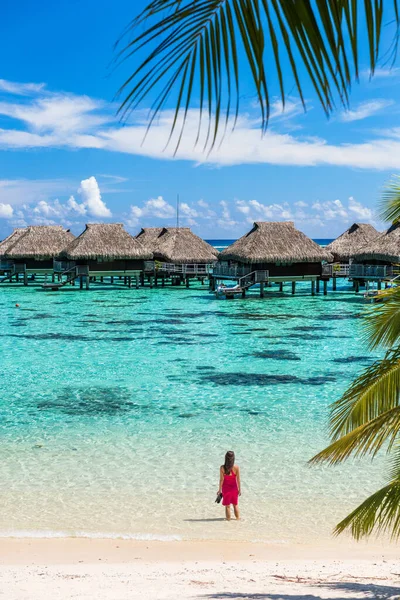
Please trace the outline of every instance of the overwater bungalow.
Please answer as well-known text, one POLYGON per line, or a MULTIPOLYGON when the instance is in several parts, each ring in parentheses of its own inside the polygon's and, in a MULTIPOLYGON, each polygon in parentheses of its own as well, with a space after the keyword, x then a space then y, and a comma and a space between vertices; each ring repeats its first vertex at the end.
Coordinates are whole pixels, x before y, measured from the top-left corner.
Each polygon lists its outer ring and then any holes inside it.
POLYGON ((229 279, 237 282, 237 289, 244 296, 247 289, 256 284, 260 284, 260 296, 264 295, 264 285, 274 282, 279 283, 281 291, 285 282, 291 282, 294 295, 297 281, 310 281, 312 294, 319 290, 319 280, 324 279, 324 293, 326 293, 326 281, 323 277, 322 270, 322 263, 333 259, 332 255, 296 228, 293 222, 255 222, 251 231, 246 234, 220 253, 219 260, 213 272, 213 288, 215 289, 218 282, 229 279))
POLYGON ((0 270, 1 282, 6 281, 12 280, 16 273, 16 269, 14 261, 10 260, 5 257, 6 252, 18 241, 21 236, 25 234, 26 230, 25 228, 17 228, 6 238, 0 242, 0 270))
POLYGON ((140 276, 144 268, 144 261, 152 258, 152 253, 143 247, 142 243, 127 232, 121 223, 105 224, 87 224, 85 230, 66 247, 62 253, 63 260, 55 263, 55 270, 61 279, 65 274, 68 282, 74 279, 80 279, 81 288, 85 280, 88 289, 90 278, 99 278, 110 277, 112 283, 115 277, 121 277, 130 287, 133 277, 138 287, 140 276))
POLYGON ((388 281, 397 276, 400 272, 400 222, 392 225, 384 232, 380 234, 355 253, 353 262, 350 268, 349 274, 356 282, 356 288, 358 288, 358 283, 369 281, 377 281, 379 290, 382 281, 388 281))
POLYGON ((61 226, 45 225, 43 226, 29 226, 25 229, 17 230, 8 238, 9 243, 5 240, 4 258, 13 263, 17 281, 20 274, 23 273, 24 284, 27 285, 28 279, 28 275, 53 275, 53 260, 59 256, 64 248, 74 239, 74 235, 68 230, 61 226))
POLYGON ((196 277, 202 281, 207 277, 212 267, 218 259, 218 252, 215 248, 193 233, 190 228, 182 228, 172 227, 170 228, 143 228, 137 237, 153 254, 154 261, 146 263, 146 271, 156 279, 161 278, 163 285, 166 279, 171 278, 172 282, 178 284, 184 280, 188 287, 190 278, 196 277))

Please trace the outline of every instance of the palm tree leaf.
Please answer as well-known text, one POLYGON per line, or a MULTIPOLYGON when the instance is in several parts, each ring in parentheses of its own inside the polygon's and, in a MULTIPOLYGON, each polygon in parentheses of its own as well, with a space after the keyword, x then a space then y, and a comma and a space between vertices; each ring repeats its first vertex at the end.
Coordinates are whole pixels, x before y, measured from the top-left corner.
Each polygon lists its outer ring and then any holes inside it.
POLYGON ((350 386, 343 396, 332 405, 332 410, 330 424, 332 440, 336 440, 384 413, 400 405, 400 348, 387 353, 384 359, 377 361, 363 372, 350 386))
POLYGON ((375 456, 385 443, 389 442, 388 447, 388 451, 390 451, 398 436, 400 429, 400 405, 380 415, 343 436, 311 459, 310 463, 328 462, 333 465, 342 462, 353 454, 357 457, 361 457, 368 453, 375 456))
POLYGON ((335 529, 336 536, 349 528, 354 538, 358 540, 365 536, 370 535, 374 530, 379 533, 384 532, 390 532, 393 539, 398 539, 400 535, 400 453, 397 451, 393 465, 392 480, 384 487, 373 494, 337 525, 335 529))
MULTIPOLYGON (((231 106, 236 106, 233 128, 238 114, 240 95, 240 80, 249 72, 260 109, 262 132, 266 129, 269 119, 271 99, 268 81, 276 74, 283 106, 286 98, 285 79, 293 77, 303 105, 304 99, 298 68, 301 63, 327 116, 334 108, 336 95, 344 106, 348 106, 348 96, 352 80, 358 76, 359 19, 363 19, 366 28, 370 71, 374 71, 378 55, 384 9, 383 0, 316 0, 315 4, 307 0, 152 0, 130 24, 117 44, 116 64, 133 59, 144 52, 145 56, 119 90, 119 95, 123 97, 119 111, 121 118, 126 119, 156 88, 161 88, 151 110, 150 123, 164 107, 167 100, 174 94, 175 115, 171 127, 171 137, 176 127, 180 127, 176 148, 178 148, 190 108, 195 108, 200 110, 200 126, 205 117, 209 120, 206 144, 211 151, 215 144, 222 125, 225 132, 230 119, 231 106), (203 112, 204 101, 209 110, 203 112)), ((385 3, 385 11, 391 7, 397 34, 400 23, 397 4, 398 0, 385 3)), ((198 131, 197 142, 202 138, 198 131)))
POLYGON ((389 298, 382 304, 376 304, 365 316, 364 325, 370 349, 374 349, 380 346, 391 348, 400 340, 400 288, 393 288, 389 292, 389 298))
POLYGON ((380 206, 379 214, 382 220, 392 222, 396 222, 400 217, 400 175, 393 175, 387 184, 382 196, 380 206))

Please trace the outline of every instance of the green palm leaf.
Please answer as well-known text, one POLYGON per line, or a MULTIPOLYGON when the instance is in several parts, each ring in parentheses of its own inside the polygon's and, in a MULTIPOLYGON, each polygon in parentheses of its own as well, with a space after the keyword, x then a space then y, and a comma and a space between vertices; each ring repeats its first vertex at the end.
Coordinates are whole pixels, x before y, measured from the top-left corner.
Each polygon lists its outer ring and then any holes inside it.
POLYGON ((383 221, 396 222, 400 217, 400 176, 394 174, 386 186, 382 196, 380 207, 380 215, 383 221))
POLYGON ((379 346, 383 346, 387 348, 393 347, 400 339, 400 288, 391 288, 389 299, 383 303, 375 305, 372 310, 367 313, 365 319, 365 329, 370 348, 374 349, 379 346))
MULTIPOLYGON (((285 80, 292 79, 303 104, 305 104, 299 70, 302 65, 327 116, 334 108, 336 96, 344 106, 348 105, 349 90, 353 79, 357 79, 359 71, 359 43, 360 31, 366 30, 370 69, 372 74, 377 64, 384 7, 383 0, 255 0, 153 0, 131 23, 117 45, 118 53, 116 59, 118 64, 145 52, 145 56, 118 91, 123 97, 119 112, 123 120, 157 88, 159 92, 151 108, 149 127, 174 93, 174 115, 171 128, 171 137, 179 126, 176 148, 178 148, 190 107, 199 108, 199 130, 205 116, 208 123, 208 133, 204 136, 198 135, 198 140, 203 138, 205 147, 212 148, 222 127, 224 132, 232 117, 235 125, 240 103, 240 81, 246 72, 250 74, 261 115, 262 131, 266 129, 270 115, 271 95, 270 81, 277 81, 283 106, 286 98, 285 80)), ((389 0, 384 8, 391 7, 397 34, 399 23, 396 0, 389 0)))
POLYGON ((331 420, 331 438, 336 440, 384 413, 398 407, 400 395, 400 348, 387 353, 384 359, 376 362, 364 371, 351 385, 342 397, 332 405, 331 420))
POLYGON ((349 528, 354 538, 358 540, 363 537, 371 534, 375 530, 377 533, 390 531, 392 538, 397 539, 400 535, 400 453, 397 451, 392 471, 392 480, 386 486, 379 490, 368 498, 359 506, 336 526, 335 533, 338 535, 349 528))
POLYGON ((398 436, 400 429, 400 405, 381 414, 377 417, 358 427, 346 435, 343 436, 318 454, 311 461, 312 463, 325 462, 332 464, 337 464, 348 458, 352 454, 358 457, 363 456, 368 453, 374 456, 381 449, 383 445, 389 441, 388 447, 388 451, 390 451, 398 436))

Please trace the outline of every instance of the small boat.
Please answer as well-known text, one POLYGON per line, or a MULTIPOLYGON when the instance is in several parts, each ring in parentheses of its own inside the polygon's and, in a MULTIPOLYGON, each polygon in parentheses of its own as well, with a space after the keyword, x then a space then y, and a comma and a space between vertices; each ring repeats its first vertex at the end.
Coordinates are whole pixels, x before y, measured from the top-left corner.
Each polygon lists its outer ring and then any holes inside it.
POLYGON ((240 294, 242 293, 242 289, 240 285, 231 286, 227 286, 224 284, 220 284, 215 291, 216 297, 225 296, 225 297, 230 296, 232 296, 236 294, 240 294))

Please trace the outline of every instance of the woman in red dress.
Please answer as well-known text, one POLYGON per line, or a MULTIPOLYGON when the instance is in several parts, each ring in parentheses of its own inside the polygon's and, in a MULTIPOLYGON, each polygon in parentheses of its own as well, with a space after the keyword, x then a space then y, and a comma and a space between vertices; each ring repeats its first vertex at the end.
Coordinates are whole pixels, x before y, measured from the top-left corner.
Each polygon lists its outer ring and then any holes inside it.
POLYGON ((238 498, 241 494, 240 469, 235 463, 235 455, 233 451, 228 451, 225 456, 225 462, 220 468, 220 480, 218 494, 222 493, 222 503, 225 507, 226 520, 231 520, 231 512, 230 505, 233 505, 235 516, 237 520, 241 518, 238 509, 238 498))

